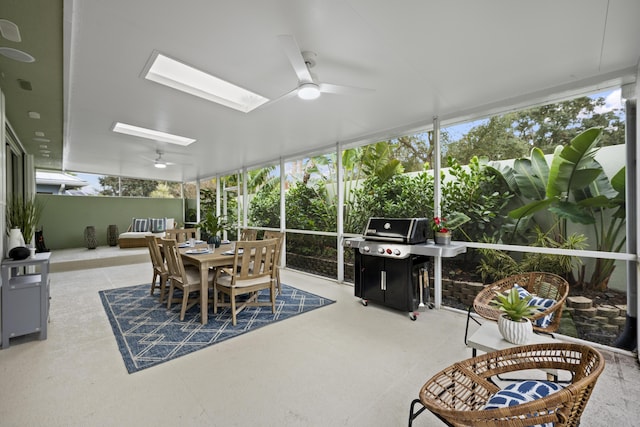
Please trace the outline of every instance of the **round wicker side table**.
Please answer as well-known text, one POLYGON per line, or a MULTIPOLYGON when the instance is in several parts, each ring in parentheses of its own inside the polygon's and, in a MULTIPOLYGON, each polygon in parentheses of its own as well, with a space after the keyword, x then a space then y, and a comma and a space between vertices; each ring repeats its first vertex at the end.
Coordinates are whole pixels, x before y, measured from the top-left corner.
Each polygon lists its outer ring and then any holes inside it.
POLYGON ((116 246, 118 243, 118 239, 119 233, 117 225, 108 225, 107 232, 107 242, 109 246, 116 246))

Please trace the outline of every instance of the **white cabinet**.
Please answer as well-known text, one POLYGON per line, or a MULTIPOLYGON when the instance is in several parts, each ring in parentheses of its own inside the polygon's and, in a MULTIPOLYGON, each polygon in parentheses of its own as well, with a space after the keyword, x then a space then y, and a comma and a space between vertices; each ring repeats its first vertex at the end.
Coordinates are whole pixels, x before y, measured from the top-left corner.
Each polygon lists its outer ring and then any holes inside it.
POLYGON ((47 336, 47 327, 49 307, 49 261, 51 253, 40 253, 31 258, 17 261, 7 259, 2 261, 1 268, 2 272, 1 297, 1 323, 0 328, 1 332, 2 348, 8 348, 10 338, 33 333, 39 333, 39 339, 44 340, 47 336))

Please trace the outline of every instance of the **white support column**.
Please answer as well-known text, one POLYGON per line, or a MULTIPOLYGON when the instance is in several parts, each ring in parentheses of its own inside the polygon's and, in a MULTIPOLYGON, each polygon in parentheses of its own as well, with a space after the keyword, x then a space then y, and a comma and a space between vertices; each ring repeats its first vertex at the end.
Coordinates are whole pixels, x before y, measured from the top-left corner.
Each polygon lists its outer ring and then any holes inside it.
POLYGON ((339 141, 336 145, 336 191, 338 204, 337 207, 337 279, 339 283, 344 282, 344 250, 343 246, 344 232, 344 189, 343 176, 344 178, 342 159, 342 146, 339 141))
POLYGON ((248 172, 245 166, 242 170, 242 214, 243 212, 242 219, 242 227, 248 227, 248 197, 247 180, 248 172))
MULTIPOLYGON (((433 119, 433 132, 434 154, 433 162, 434 184, 434 210, 433 217, 441 217, 441 196, 440 173, 441 166, 440 162, 441 154, 441 148, 440 135, 439 120, 436 115, 433 119)), ((442 259, 439 255, 434 257, 434 304, 437 309, 441 308, 442 298, 442 259)))
MULTIPOLYGON (((195 188, 196 194, 196 222, 200 223, 201 219, 201 210, 200 189, 200 180, 196 179, 195 183, 196 189, 195 188)), ((183 208, 183 216, 185 211, 184 206, 183 208)), ((184 220, 186 218, 183 218, 183 222, 184 220)))
POLYGON ((5 100, 4 93, 0 89, 0 140, 2 144, 2 149, 0 149, 0 237, 0 254, 4 258, 5 248, 6 225, 7 185, 6 177, 7 173, 6 162, 6 151, 5 147, 6 141, 5 104, 5 100))
MULTIPOLYGON (((280 231, 284 233, 286 230, 286 218, 285 195, 285 179, 286 175, 285 170, 285 163, 283 158, 281 156, 280 161, 280 231)), ((286 234, 283 243, 281 250, 281 259, 282 265, 286 266, 286 234)))

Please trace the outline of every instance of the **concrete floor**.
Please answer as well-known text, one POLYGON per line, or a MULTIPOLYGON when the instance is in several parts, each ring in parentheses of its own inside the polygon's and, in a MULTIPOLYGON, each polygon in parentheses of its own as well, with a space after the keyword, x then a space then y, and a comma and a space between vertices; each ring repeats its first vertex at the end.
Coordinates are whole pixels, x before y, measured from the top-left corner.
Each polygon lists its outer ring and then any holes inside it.
MULTIPOLYGON (((32 336, 12 338, 10 348, 0 350, 0 426, 140 426, 144 425, 235 426, 406 426, 409 406, 426 379, 453 362, 470 357, 471 351, 463 344, 465 314, 444 309, 425 311, 413 322, 403 313, 372 305, 364 308, 355 297, 351 286, 287 270, 282 271, 283 282, 337 301, 337 303, 254 331, 180 358, 130 375, 126 370, 98 294, 98 290, 149 283, 151 276, 150 262, 109 266, 86 268, 78 260, 84 257, 92 259, 124 254, 133 261, 140 250, 107 248, 53 251, 51 283, 51 306, 47 340, 39 341, 32 336)), ((608 364, 583 415, 581 426, 636 426, 640 421, 640 373, 636 359, 628 353, 603 351, 608 364)), ((442 426, 441 422, 426 411, 414 422, 414 426, 442 426)))

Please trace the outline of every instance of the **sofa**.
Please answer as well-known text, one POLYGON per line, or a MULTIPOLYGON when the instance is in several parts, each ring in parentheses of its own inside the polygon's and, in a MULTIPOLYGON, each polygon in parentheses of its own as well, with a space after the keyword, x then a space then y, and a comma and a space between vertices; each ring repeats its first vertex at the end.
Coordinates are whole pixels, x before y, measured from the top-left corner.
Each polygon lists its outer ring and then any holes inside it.
POLYGON ((126 232, 119 234, 118 243, 120 248, 129 248, 146 247, 146 243, 145 236, 152 235, 159 237, 165 237, 165 230, 175 228, 175 222, 174 218, 138 218, 134 217, 126 232))

